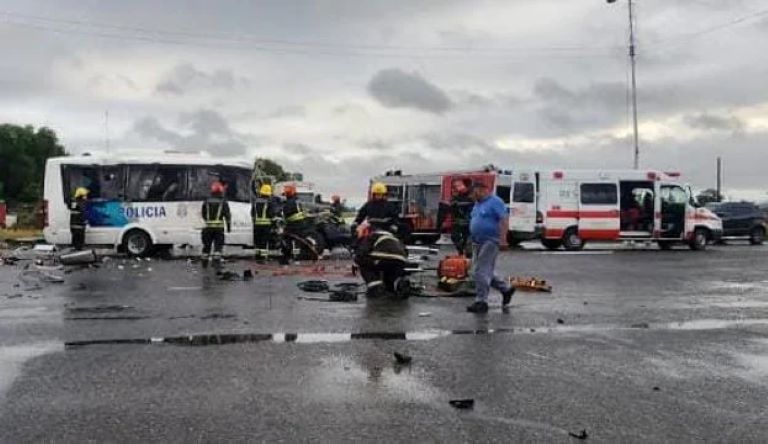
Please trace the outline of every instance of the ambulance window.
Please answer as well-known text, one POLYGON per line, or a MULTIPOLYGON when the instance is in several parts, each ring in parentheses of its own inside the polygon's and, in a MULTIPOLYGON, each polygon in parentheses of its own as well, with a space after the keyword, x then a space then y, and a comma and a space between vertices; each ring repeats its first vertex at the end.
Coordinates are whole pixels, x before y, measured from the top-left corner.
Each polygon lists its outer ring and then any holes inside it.
POLYGON ((615 205, 618 201, 617 184, 582 184, 580 188, 581 194, 581 203, 584 205, 615 205))
POLYGON ((689 201, 688 196, 684 189, 678 186, 663 186, 661 189, 661 199, 663 203, 668 204, 685 204, 689 201))
POLYGON ((505 186, 501 185, 503 186, 497 186, 496 191, 497 196, 502 199, 502 200, 505 204, 509 204, 510 202, 511 187, 509 186, 505 186))
POLYGON ((534 184, 529 182, 516 182, 514 185, 514 189, 513 202, 526 203, 534 203, 535 194, 534 189, 534 184))

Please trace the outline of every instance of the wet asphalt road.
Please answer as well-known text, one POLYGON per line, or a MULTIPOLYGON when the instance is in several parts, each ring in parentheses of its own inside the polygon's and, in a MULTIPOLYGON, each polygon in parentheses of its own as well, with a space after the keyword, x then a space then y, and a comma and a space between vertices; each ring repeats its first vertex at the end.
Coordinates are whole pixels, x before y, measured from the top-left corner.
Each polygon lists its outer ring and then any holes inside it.
MULTIPOLYGON (((66 282, 32 290, 17 284, 20 267, 0 266, 0 442, 61 441, 178 442, 201 441, 385 441, 446 442, 575 441, 568 433, 586 430, 590 442, 674 442, 765 442, 768 424, 768 248, 733 245, 703 252, 617 251, 593 250, 577 254, 514 251, 502 255, 498 269, 510 274, 543 276, 555 287, 552 294, 518 292, 508 313, 495 306, 487 316, 465 314, 466 298, 413 298, 406 302, 366 301, 335 303, 304 300, 294 283, 312 276, 275 276, 263 270, 250 282, 226 282, 186 261, 125 262, 115 258, 99 268, 65 274, 66 282), (458 411, 447 403, 454 398, 475 398, 474 410, 458 411), (199 341, 249 341, 235 344, 191 346, 181 340, 191 336, 199 341), (414 356, 410 366, 397 366, 391 356, 395 350, 414 356), (95 344, 64 348, 64 343, 85 341, 95 344), (180 343, 161 343, 163 337, 180 343)), ((237 260, 226 267, 239 272, 254 264, 237 260)), ((347 264, 331 261, 326 268, 332 271, 347 264)), ((350 277, 331 275, 331 281, 350 281, 350 277)))

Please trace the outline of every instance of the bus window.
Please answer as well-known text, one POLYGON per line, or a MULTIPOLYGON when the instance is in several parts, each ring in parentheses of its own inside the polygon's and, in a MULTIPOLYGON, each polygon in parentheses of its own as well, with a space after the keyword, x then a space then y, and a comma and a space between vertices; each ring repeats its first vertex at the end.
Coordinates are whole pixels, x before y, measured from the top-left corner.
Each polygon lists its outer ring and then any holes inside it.
POLYGON ((127 194, 128 199, 132 201, 173 201, 184 200, 185 188, 185 178, 186 174, 185 167, 174 166, 142 165, 131 165, 129 169, 129 174, 127 194))
POLYGON ((226 196, 228 201, 245 202, 250 202, 249 186, 251 178, 251 174, 249 170, 240 168, 225 167, 222 171, 221 178, 226 184, 226 196))
POLYGON ((212 166, 191 166, 189 169, 189 200, 204 200, 210 196, 210 187, 212 182, 219 179, 218 169, 212 166))
POLYGON ((98 167, 89 165, 62 165, 62 171, 63 189, 65 190, 64 201, 70 202, 77 188, 82 187, 89 189, 89 198, 101 198, 101 185, 99 180, 98 167))
POLYGON ((100 186, 101 198, 111 200, 121 200, 125 198, 124 188, 125 170, 125 166, 105 166, 101 168, 100 175, 100 186))

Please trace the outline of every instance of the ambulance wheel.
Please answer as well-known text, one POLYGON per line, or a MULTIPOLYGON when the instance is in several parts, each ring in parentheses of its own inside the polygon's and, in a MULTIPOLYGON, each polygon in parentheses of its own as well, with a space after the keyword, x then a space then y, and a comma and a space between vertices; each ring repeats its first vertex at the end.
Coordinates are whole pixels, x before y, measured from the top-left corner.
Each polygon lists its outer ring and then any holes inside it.
POLYGON ((690 248, 695 251, 702 251, 706 249, 709 238, 708 231, 703 228, 697 228, 694 232, 691 239, 689 243, 690 248))
POLYGON ((562 245, 562 240, 558 239, 541 239, 541 242, 543 246, 549 250, 555 250, 559 249, 562 245))
POLYGON ((132 229, 123 236, 122 246, 126 253, 131 256, 137 256, 141 257, 149 255, 151 252, 153 247, 151 238, 148 233, 140 229, 132 229))
POLYGON ((578 251, 584 248, 585 241, 580 237, 577 228, 569 228, 563 236, 562 242, 564 247, 567 251, 578 251))

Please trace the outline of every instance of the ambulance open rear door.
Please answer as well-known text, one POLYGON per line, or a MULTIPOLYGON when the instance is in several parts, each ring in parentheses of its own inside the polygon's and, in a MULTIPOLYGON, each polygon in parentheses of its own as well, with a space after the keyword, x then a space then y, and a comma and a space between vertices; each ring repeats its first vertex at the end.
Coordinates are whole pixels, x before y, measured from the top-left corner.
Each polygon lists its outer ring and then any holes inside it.
POLYGON ((513 241, 518 242, 535 238, 540 234, 540 226, 542 222, 542 217, 538 210, 538 190, 539 186, 538 173, 531 171, 523 171, 513 173, 512 196, 510 207, 510 234, 513 241))

